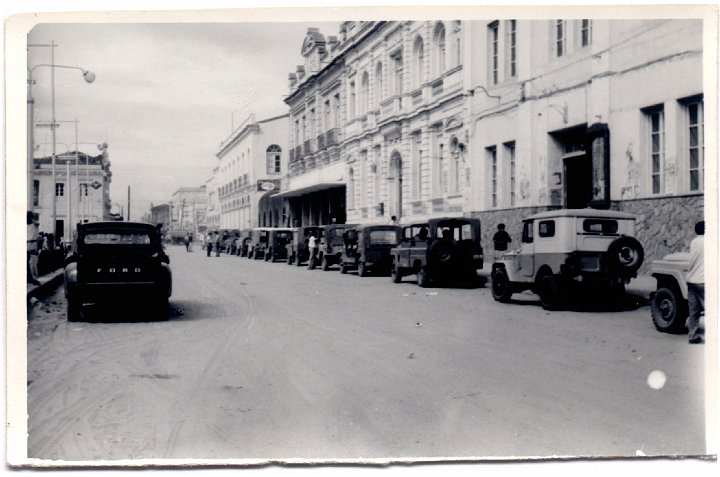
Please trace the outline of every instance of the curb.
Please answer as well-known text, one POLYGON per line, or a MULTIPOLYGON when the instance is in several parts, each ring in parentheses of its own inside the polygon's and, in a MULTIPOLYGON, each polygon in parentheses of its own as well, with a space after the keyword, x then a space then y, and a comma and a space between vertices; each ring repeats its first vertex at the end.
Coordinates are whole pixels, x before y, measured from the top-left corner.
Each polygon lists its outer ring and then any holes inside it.
POLYGON ((34 285, 28 284, 27 293, 27 298, 28 302, 31 298, 35 298, 39 295, 45 294, 58 287, 63 281, 63 269, 59 269, 41 277, 39 277, 40 285, 34 285))

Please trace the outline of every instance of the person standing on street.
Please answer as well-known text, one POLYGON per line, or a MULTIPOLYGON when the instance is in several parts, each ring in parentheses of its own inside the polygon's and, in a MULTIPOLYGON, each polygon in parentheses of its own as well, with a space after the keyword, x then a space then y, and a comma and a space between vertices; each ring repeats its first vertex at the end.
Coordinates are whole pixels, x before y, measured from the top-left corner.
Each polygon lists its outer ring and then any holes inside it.
POLYGON ((219 233, 220 232, 215 232, 215 242, 214 246, 215 250, 215 256, 218 257, 220 256, 221 241, 221 237, 219 233))
POLYGON ((207 235, 206 243, 207 257, 211 257, 212 247, 213 249, 212 233, 208 232, 207 235))
POLYGON ((186 252, 189 252, 190 250, 190 239, 189 234, 186 234, 184 238, 184 243, 186 247, 186 252))
POLYGON ((27 211, 27 257, 26 266, 27 278, 27 282, 37 286, 41 283, 37 280, 38 276, 38 240, 39 236, 38 223, 39 218, 38 214, 31 211, 27 211))
POLYGON ((695 226, 695 231, 697 235, 691 242, 690 247, 690 265, 686 277, 688 289, 688 298, 689 314, 687 322, 688 334, 689 343, 694 344, 703 343, 703 338, 699 324, 700 320, 700 316, 704 311, 704 300, 705 296, 704 277, 704 221, 699 221, 695 226))
POLYGON ((309 260, 308 267, 310 269, 314 269, 316 265, 317 254, 318 248, 317 239, 315 235, 315 232, 311 232, 311 233, 308 239, 309 260))
POLYGON ((495 260, 498 260, 504 253, 507 249, 510 242, 512 242, 511 238, 505 229, 505 224, 501 223, 497 226, 497 231, 493 237, 493 241, 495 253, 495 260))

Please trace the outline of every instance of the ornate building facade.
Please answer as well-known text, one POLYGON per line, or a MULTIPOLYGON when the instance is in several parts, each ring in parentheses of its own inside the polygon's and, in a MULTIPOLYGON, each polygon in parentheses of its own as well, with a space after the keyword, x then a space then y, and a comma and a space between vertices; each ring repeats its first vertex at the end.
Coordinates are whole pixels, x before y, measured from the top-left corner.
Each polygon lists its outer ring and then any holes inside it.
POLYGON ((702 20, 619 20, 561 19, 529 20, 501 19, 488 21, 343 22, 338 36, 325 37, 315 29, 308 30, 301 52, 305 62, 289 75, 289 165, 281 196, 289 213, 284 225, 323 224, 333 222, 404 222, 436 216, 460 215, 481 217, 483 224, 483 243, 489 244, 497 224, 503 221, 519 243, 521 218, 533 212, 555 208, 610 208, 632 212, 638 216, 638 234, 650 259, 686 247, 694 221, 703 215, 704 191, 703 51, 702 20))

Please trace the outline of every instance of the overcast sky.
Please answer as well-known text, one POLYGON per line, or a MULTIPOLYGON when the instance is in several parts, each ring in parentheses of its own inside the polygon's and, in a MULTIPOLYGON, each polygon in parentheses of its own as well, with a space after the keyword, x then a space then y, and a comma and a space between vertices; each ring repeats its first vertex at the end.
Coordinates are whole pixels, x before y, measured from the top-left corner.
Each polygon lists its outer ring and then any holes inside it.
MULTIPOLYGON (((87 85, 79 71, 55 68, 55 113, 57 121, 78 120, 78 142, 83 153, 98 154, 95 144, 108 142, 112 173, 111 194, 113 202, 127 203, 127 187, 131 187, 132 219, 140 219, 152 203, 165 203, 179 186, 202 186, 212 173, 219 144, 253 111, 259 119, 287 113, 283 97, 288 94, 288 74, 304 61, 299 52, 308 27, 317 25, 325 35, 336 35, 339 23, 315 22, 311 23, 110 23, 40 24, 30 32, 28 41, 30 45, 55 43, 55 65, 81 66, 96 74, 95 82, 87 85)), ((51 68, 40 67, 33 72, 36 121, 51 121, 51 68)), ((74 149, 75 133, 73 123, 65 123, 57 131, 57 154, 74 149)), ((50 129, 36 129, 37 156, 51 155, 52 139, 50 129)), ((50 63, 50 47, 32 47, 28 49, 29 67, 50 63)))

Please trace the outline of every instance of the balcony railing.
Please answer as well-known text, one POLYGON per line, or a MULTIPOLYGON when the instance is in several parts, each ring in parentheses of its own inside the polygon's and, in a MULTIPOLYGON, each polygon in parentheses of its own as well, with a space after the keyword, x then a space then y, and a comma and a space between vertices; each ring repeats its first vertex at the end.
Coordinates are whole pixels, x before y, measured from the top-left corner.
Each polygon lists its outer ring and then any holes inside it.
POLYGON ((289 150, 289 162, 291 162, 292 163, 295 159, 295 150, 294 148, 289 150))
POLYGON ((327 134, 323 133, 317 136, 317 138, 318 150, 322 150, 325 149, 326 145, 326 135, 327 134))
POLYGON ((314 139, 309 139, 304 141, 303 148, 303 155, 305 155, 312 154, 316 149, 316 143, 314 139))
POLYGON ((294 148, 294 152, 295 160, 299 160, 302 156, 302 147, 303 146, 299 145, 294 148))
POLYGON ((340 132, 339 128, 335 128, 328 130, 326 133, 326 144, 329 148, 329 146, 337 145, 340 139, 340 132))

